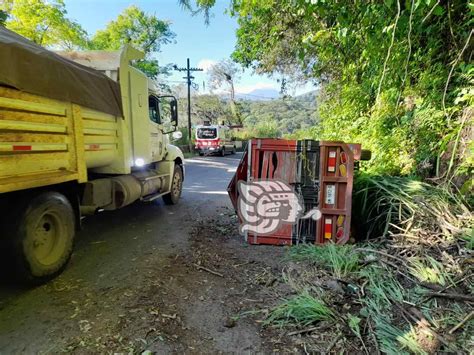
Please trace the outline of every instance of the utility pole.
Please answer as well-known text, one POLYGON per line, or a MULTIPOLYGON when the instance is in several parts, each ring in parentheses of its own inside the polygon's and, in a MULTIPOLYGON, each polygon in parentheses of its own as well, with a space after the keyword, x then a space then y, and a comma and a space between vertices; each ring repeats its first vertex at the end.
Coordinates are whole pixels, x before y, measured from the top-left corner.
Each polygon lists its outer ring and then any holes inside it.
POLYGON ((190 150, 191 152, 192 131, 191 126, 191 88, 192 80, 195 77, 191 75, 191 72, 198 71, 203 71, 203 69, 199 68, 191 68, 190 65, 190 60, 191 59, 187 58, 187 67, 185 68, 178 68, 177 65, 174 65, 174 70, 181 71, 186 71, 187 75, 183 78, 187 80, 187 85, 188 107, 188 130, 189 144, 190 150))

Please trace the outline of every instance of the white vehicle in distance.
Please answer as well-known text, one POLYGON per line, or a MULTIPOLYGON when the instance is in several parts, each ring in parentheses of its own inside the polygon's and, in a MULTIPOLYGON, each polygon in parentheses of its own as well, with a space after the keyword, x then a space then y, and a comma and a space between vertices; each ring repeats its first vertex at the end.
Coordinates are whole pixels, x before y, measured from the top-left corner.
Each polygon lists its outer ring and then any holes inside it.
POLYGON ((204 125, 198 125, 196 128, 196 135, 195 148, 199 153, 200 156, 214 154, 219 154, 224 157, 227 154, 235 154, 236 150, 236 145, 231 136, 232 134, 230 128, 224 125, 213 125, 204 123, 204 125))

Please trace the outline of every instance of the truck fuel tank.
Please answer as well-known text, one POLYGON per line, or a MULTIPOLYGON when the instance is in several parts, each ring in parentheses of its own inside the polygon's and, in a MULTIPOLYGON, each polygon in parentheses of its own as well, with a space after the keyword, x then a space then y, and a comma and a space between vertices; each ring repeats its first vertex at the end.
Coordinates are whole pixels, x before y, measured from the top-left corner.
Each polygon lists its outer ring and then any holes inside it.
POLYGON ((138 171, 128 175, 123 175, 89 181, 85 185, 81 200, 81 211, 95 211, 99 209, 112 210, 118 209, 126 206, 143 197, 156 194, 161 192, 162 187, 166 186, 164 179, 168 178, 169 174, 159 174, 156 170, 149 169, 147 170, 138 171))

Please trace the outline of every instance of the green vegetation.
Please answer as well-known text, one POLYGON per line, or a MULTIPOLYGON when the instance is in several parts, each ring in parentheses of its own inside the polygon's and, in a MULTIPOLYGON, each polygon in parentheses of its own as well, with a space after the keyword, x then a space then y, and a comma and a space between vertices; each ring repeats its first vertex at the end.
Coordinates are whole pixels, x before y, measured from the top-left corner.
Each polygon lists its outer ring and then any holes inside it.
POLYGON ((466 204, 457 195, 446 188, 438 187, 406 177, 374 176, 362 175, 356 180, 354 198, 354 217, 358 222, 358 235, 367 237, 390 236, 402 238, 407 241, 425 244, 429 243, 432 238, 440 238, 448 241, 468 233, 474 222, 472 214, 466 204))
POLYGON ((409 259, 409 265, 408 269, 412 275, 416 277, 419 281, 428 283, 433 284, 438 284, 442 286, 446 285, 448 281, 452 281, 451 277, 442 264, 429 255, 424 258, 417 257, 409 259))
POLYGON ((312 92, 307 94, 295 97, 285 97, 278 99, 262 101, 240 100, 238 103, 245 128, 244 135, 245 140, 252 137, 284 137, 314 126, 318 123, 316 100, 316 93, 312 92))
POLYGON ((148 15, 137 7, 133 5, 125 9, 116 19, 109 22, 103 30, 99 30, 91 36, 76 22, 67 17, 67 11, 63 0, 48 1, 44 0, 5 0, 0 5, 0 26, 3 22, 7 28, 14 31, 40 45, 47 47, 59 47, 66 50, 118 50, 125 44, 130 43, 135 47, 143 51, 146 55, 146 59, 135 65, 154 79, 160 73, 166 73, 168 69, 166 66, 159 67, 157 61, 151 57, 154 52, 160 51, 161 45, 170 43, 176 35, 171 31, 169 22, 158 19, 155 15, 148 15))
POLYGON ((302 293, 294 297, 284 301, 283 303, 271 310, 264 323, 265 325, 286 326, 292 324, 296 324, 299 326, 305 326, 320 321, 332 319, 334 318, 333 312, 322 302, 310 295, 308 291, 303 291, 302 293))
POLYGON ((86 33, 78 23, 66 17, 67 13, 63 0, 46 1, 42 0, 4 0, 0 5, 0 9, 3 13, 2 18, 5 23, 6 27, 42 46, 50 46, 57 45, 69 50, 85 47, 87 42, 87 37, 86 33))
POLYGON ((395 244, 373 244, 363 248, 353 245, 339 247, 332 244, 322 247, 303 245, 288 248, 286 262, 297 262, 297 264, 284 265, 285 275, 284 279, 297 295, 284 301, 270 312, 263 322, 286 328, 308 329, 309 324, 316 334, 321 334, 321 330, 334 329, 331 335, 353 333, 356 338, 345 335, 344 350, 348 348, 347 342, 367 353, 380 352, 390 354, 427 354, 439 352, 461 352, 470 349, 469 337, 474 327, 474 322, 467 322, 463 327, 459 326, 468 313, 469 307, 461 301, 449 298, 433 298, 425 293, 434 289, 442 294, 449 295, 449 288, 455 289, 455 293, 468 295, 472 287, 469 275, 458 271, 464 260, 463 256, 449 255, 435 246, 419 250, 416 245, 395 244), (340 265, 343 260, 352 259, 344 274, 335 272, 335 265, 340 265), (328 287, 336 282, 341 287, 328 287), (324 324, 318 329, 318 322, 323 320, 324 324), (416 256, 404 258, 405 253, 416 256), (341 333, 341 327, 347 327, 341 333))
POLYGON ((5 10, 0 10, 0 26, 4 26, 5 24, 6 19, 7 21, 8 15, 5 10))
MULTIPOLYGON (((374 153, 372 161, 365 167, 372 173, 398 175, 417 175, 423 178, 435 176, 454 183, 467 195, 472 186, 473 154, 474 144, 471 138, 474 95, 474 67, 472 63, 473 3, 465 0, 442 2, 436 0, 416 1, 387 0, 376 2, 287 1, 265 0, 239 0, 230 2, 230 14, 238 19, 237 45, 233 55, 234 60, 260 73, 279 74, 295 82, 313 81, 321 87, 318 109, 320 124, 300 130, 294 137, 360 142, 374 153)), ((196 6, 208 14, 216 0, 194 2, 196 6)))
POLYGON ((349 245, 339 246, 333 243, 328 243, 322 246, 317 246, 309 244, 301 244, 290 248, 288 252, 288 258, 292 260, 299 261, 303 260, 314 263, 321 267, 328 268, 336 278, 343 278, 348 276, 359 269, 359 253, 355 252, 353 247, 349 245))
POLYGON ((395 354, 399 351, 400 345, 397 340, 404 336, 404 331, 393 324, 394 318, 392 312, 393 302, 399 303, 407 299, 404 290, 393 274, 380 266, 370 266, 361 271, 360 276, 366 280, 367 284, 366 288, 369 295, 362 300, 365 307, 361 310, 361 314, 370 318, 374 324, 376 337, 379 342, 382 351, 391 354, 395 354))
POLYGON ((375 153, 371 166, 371 171, 395 174, 426 174, 430 168, 441 174, 441 159, 448 151, 455 154, 455 160, 466 169, 466 156, 462 156, 454 145, 455 138, 462 132, 473 113, 465 111, 473 102, 474 67, 469 62, 470 53, 466 48, 471 37, 472 12, 467 1, 452 1, 443 4, 435 1, 397 1, 345 3, 314 1, 281 2, 270 0, 259 1, 242 0, 231 3, 239 22, 237 47, 233 55, 234 59, 261 72, 282 72, 294 77, 304 77, 315 80, 322 85, 323 97, 319 111, 322 124, 300 134, 307 137, 361 142, 375 153))
MULTIPOLYGON (((284 137, 293 134, 301 129, 310 127, 316 124, 318 120, 316 110, 315 92, 292 98, 285 98, 262 101, 245 100, 241 99, 236 100, 234 110, 231 102, 227 98, 216 95, 197 95, 192 97, 191 108, 192 124, 202 124, 204 120, 208 120, 215 124, 224 122, 226 124, 238 124, 242 120, 243 129, 234 131, 235 138, 246 140, 256 137, 284 137), (239 113, 236 119, 235 110, 239 113)), ((180 125, 186 126, 187 122, 184 114, 187 110, 187 99, 184 92, 184 88, 176 87, 172 90, 178 94, 179 100, 179 111, 184 119, 180 119, 180 125)))
MULTIPOLYGON (((156 78, 160 71, 157 60, 150 58, 151 53, 160 51, 161 45, 169 43, 174 39, 175 35, 170 29, 169 22, 161 20, 153 15, 148 15, 137 7, 133 5, 124 10, 116 19, 109 22, 103 30, 98 30, 88 42, 89 49, 106 50, 119 50, 124 44, 129 43, 146 54, 146 59, 137 64, 137 67, 152 78, 156 78)), ((166 72, 167 68, 161 68, 161 70, 166 72)))

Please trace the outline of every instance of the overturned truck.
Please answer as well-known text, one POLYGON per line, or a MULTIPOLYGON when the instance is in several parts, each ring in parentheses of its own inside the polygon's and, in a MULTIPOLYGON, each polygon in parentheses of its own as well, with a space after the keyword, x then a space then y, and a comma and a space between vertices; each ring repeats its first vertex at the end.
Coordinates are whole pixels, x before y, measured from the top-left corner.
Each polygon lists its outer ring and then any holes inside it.
POLYGON ((249 244, 292 245, 302 243, 323 244, 329 242, 344 244, 349 240, 351 231, 351 211, 354 170, 360 160, 369 160, 371 156, 370 151, 361 149, 361 145, 327 141, 270 139, 251 139, 228 188, 229 195, 240 220, 240 232, 249 244))

